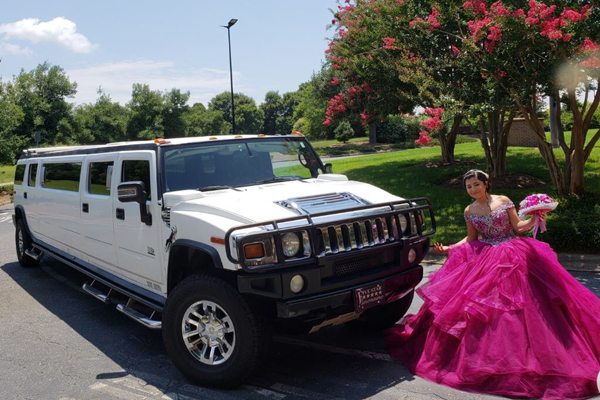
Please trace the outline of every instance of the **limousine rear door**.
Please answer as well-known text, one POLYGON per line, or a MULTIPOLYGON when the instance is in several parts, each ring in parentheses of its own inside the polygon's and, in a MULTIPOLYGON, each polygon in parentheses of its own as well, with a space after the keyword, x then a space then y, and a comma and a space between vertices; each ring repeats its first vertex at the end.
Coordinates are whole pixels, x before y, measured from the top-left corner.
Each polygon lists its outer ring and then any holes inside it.
POLYGON ((148 196, 146 206, 152 217, 151 226, 141 221, 139 204, 134 202, 123 203, 118 200, 116 189, 113 195, 113 220, 118 263, 121 271, 127 278, 134 280, 154 291, 161 293, 165 287, 165 274, 161 266, 162 250, 160 236, 160 207, 158 206, 157 195, 156 155, 154 151, 133 151, 120 153, 113 172, 113 187, 123 182, 138 181, 144 182, 148 196))
POLYGON ((113 208, 111 193, 117 189, 112 184, 112 173, 117 156, 115 155, 99 154, 87 156, 83 167, 82 176, 84 176, 81 194, 81 229, 83 240, 82 250, 88 255, 89 262, 98 266, 118 273, 118 269, 113 222, 113 208))

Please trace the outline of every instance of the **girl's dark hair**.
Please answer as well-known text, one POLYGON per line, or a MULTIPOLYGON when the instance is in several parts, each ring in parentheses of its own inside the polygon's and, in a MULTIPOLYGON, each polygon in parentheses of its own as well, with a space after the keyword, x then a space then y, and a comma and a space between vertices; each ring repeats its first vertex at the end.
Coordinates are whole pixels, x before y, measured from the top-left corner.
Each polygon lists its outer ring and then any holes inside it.
POLYGON ((467 171, 463 176, 463 185, 466 190, 466 182, 468 179, 476 177, 479 180, 486 184, 486 192, 489 192, 491 189, 491 182, 490 182, 488 174, 480 170, 476 169, 474 169, 467 171))

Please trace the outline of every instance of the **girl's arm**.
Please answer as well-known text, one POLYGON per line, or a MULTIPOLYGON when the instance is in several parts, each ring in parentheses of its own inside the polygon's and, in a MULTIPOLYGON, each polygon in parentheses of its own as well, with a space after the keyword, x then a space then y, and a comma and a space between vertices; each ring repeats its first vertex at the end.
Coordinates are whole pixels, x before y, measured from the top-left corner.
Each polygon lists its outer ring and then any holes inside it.
POLYGON ((533 217, 526 220, 521 220, 517 213, 515 208, 509 208, 508 213, 511 225, 514 231, 520 233, 527 231, 533 228, 538 217, 539 216, 535 215, 533 217))
MULTIPOLYGON (((440 254, 447 254, 450 248, 450 247, 454 247, 459 246, 464 243, 473 241, 478 240, 479 234, 477 230, 473 224, 467 220, 466 222, 467 228, 467 236, 460 241, 454 244, 449 246, 445 246, 441 243, 435 243, 434 247, 434 251, 440 254)), ((468 213, 468 206, 465 210, 465 218, 468 213)))

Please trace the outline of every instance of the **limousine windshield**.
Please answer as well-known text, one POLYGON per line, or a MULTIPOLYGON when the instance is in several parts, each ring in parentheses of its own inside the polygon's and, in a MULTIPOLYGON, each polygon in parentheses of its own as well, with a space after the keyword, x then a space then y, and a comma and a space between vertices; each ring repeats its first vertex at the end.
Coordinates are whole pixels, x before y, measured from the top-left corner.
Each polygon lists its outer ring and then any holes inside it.
POLYGON ((323 166, 318 156, 303 138, 289 138, 280 138, 236 139, 235 141, 203 143, 173 147, 166 146, 162 149, 165 178, 166 192, 189 189, 204 191, 282 181, 312 178, 323 172, 323 166))

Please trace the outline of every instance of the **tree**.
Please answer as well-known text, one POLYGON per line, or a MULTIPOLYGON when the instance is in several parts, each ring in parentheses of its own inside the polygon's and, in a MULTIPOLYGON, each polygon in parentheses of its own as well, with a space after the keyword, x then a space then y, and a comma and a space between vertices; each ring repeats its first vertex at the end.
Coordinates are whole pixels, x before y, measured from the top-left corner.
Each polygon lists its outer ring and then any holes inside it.
POLYGON ((163 102, 162 119, 164 127, 164 138, 184 137, 186 133, 186 128, 183 116, 189 109, 187 103, 190 97, 190 91, 183 93, 178 89, 172 89, 171 91, 167 92, 163 95, 163 102))
POLYGON ((14 93, 14 100, 24 113, 22 122, 15 131, 18 136, 24 140, 25 146, 33 143, 34 132, 41 131, 42 144, 54 144, 59 133, 59 125, 64 126, 71 117, 72 105, 66 101, 75 95, 77 86, 76 82, 71 82, 61 67, 46 62, 38 65, 34 70, 29 72, 21 71, 8 86, 8 90, 14 93))
POLYGON ((127 140, 127 127, 129 119, 129 111, 117 102, 113 102, 108 94, 99 88, 97 101, 92 104, 84 104, 74 108, 73 117, 75 127, 73 140, 77 143, 81 144, 98 143, 107 143, 127 140))
POLYGON ((223 134, 231 131, 231 127, 225 120, 223 116, 223 112, 218 110, 207 110, 203 104, 199 103, 195 103, 183 116, 186 127, 186 136, 209 136, 223 134))
POLYGON ((165 133, 163 118, 163 101, 161 91, 151 91, 148 84, 133 84, 132 93, 132 99, 127 105, 131 113, 130 119, 127 125, 127 136, 129 140, 142 139, 151 139, 164 137, 165 133))
POLYGON ((354 131, 351 126, 349 122, 345 120, 342 120, 335 129, 334 131, 336 140, 345 143, 349 140, 354 136, 354 131))
POLYGON ((339 92, 339 87, 330 84, 333 75, 333 71, 324 65, 319 72, 313 74, 310 80, 301 84, 297 92, 298 98, 298 104, 295 110, 293 120, 298 121, 301 117, 304 121, 304 129, 303 134, 312 139, 330 139, 334 136, 332 124, 324 124, 329 99, 339 92))
MULTIPOLYGON (((540 152, 546 163, 554 186, 559 195, 580 194, 584 189, 584 168, 594 146, 600 138, 600 131, 587 140, 592 117, 600 102, 600 92, 596 91, 592 97, 590 90, 600 77, 600 10, 595 1, 588 3, 575 0, 553 1, 550 5, 533 1, 497 1, 490 5, 485 0, 469 0, 464 3, 463 20, 467 21, 468 30, 455 33, 461 36, 471 62, 492 82, 498 85, 514 99, 518 108, 535 132, 540 152), (566 95, 573 114, 573 125, 570 144, 566 144, 563 127, 559 123, 558 130, 559 143, 565 158, 564 169, 559 166, 542 124, 537 117, 540 95, 550 95, 557 99, 561 97, 561 93, 566 95), (578 92, 582 92, 585 99, 581 107, 577 101, 578 92)), ((560 112, 557 117, 560 121, 560 112)))
POLYGON ((301 97, 298 91, 294 92, 287 92, 283 94, 281 102, 282 104, 282 109, 277 119, 276 124, 276 131, 283 134, 287 134, 294 130, 293 127, 295 121, 294 117, 296 109, 300 102, 301 97))
POLYGON ((277 132, 277 121, 283 113, 283 103, 281 97, 277 91, 270 91, 266 93, 264 102, 260 105, 260 109, 263 113, 264 117, 263 122, 263 133, 272 135, 282 132, 277 132))
POLYGON ((5 164, 13 164, 23 148, 27 146, 29 138, 18 135, 18 128, 23 122, 25 114, 20 106, 16 104, 15 99, 8 86, 0 82, 0 165, 5 164))
MULTIPOLYGON (((234 93, 235 109, 236 134, 256 134, 261 132, 263 127, 263 115, 262 111, 258 109, 254 100, 250 97, 241 93, 234 93)), ((212 99, 209 103, 208 110, 213 111, 217 110, 222 112, 225 120, 231 125, 231 96, 230 92, 223 92, 212 99)))

